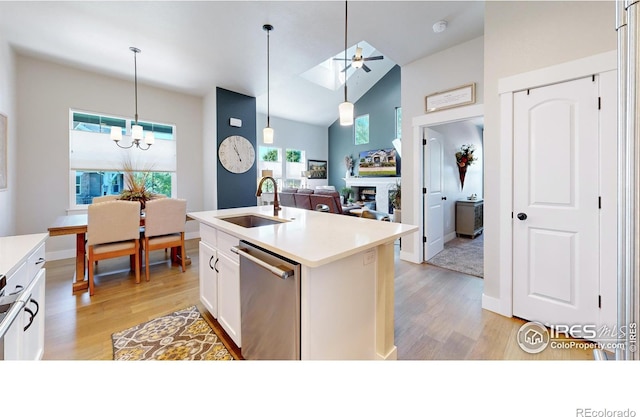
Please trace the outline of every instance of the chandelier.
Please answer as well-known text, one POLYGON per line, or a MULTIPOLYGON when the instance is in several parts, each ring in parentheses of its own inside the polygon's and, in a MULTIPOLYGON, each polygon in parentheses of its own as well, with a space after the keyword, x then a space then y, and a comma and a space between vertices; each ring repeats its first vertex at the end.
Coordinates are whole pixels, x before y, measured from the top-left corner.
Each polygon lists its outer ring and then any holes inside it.
POLYGON ((145 133, 142 126, 138 124, 138 114, 137 103, 138 99, 137 84, 137 59, 136 61, 137 54, 141 52, 141 50, 135 47, 128 48, 134 53, 134 77, 135 99, 135 120, 134 125, 131 126, 131 134, 132 142, 127 146, 123 146, 119 143, 122 139, 122 128, 117 126, 112 126, 110 135, 112 140, 120 147, 124 149, 132 148, 134 145, 141 150, 148 150, 153 144, 155 139, 153 131, 148 131, 145 133), (142 142, 143 137, 144 138, 144 142, 147 146, 145 148, 142 142))

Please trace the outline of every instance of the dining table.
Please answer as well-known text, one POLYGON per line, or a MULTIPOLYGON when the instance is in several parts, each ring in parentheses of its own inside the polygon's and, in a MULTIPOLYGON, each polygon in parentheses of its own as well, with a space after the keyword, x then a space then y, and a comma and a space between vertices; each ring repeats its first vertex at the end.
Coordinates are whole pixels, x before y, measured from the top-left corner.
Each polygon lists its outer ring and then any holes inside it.
MULTIPOLYGON (((53 224, 48 228, 49 236, 76 235, 76 264, 74 278, 72 288, 72 292, 84 291, 88 290, 88 278, 86 273, 87 269, 86 250, 85 246, 88 223, 88 215, 86 214, 75 214, 65 215, 57 217, 53 224)), ((187 265, 191 265, 191 260, 187 255, 185 262, 187 265)), ((144 225, 144 216, 141 216, 141 225, 144 225)), ((188 215, 185 220, 193 220, 188 215)), ((178 257, 182 256, 178 247, 178 257)))

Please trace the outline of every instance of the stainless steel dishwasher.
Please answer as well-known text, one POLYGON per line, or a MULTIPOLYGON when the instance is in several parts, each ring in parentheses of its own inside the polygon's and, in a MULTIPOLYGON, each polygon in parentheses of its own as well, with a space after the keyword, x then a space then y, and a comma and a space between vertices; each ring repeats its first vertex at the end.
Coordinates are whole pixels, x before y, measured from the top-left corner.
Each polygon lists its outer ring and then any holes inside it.
POLYGON ((234 251, 240 255, 240 280, 242 355, 245 359, 282 360, 287 359, 300 359, 300 264, 242 240, 234 251))

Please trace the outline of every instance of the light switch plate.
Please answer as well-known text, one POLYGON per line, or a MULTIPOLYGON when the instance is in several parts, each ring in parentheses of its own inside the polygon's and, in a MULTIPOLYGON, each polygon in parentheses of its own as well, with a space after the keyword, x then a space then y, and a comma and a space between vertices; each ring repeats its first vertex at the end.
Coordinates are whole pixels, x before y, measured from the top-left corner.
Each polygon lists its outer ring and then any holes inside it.
POLYGON ((242 127, 242 120, 240 119, 234 118, 230 118, 229 121, 230 126, 237 127, 242 127))

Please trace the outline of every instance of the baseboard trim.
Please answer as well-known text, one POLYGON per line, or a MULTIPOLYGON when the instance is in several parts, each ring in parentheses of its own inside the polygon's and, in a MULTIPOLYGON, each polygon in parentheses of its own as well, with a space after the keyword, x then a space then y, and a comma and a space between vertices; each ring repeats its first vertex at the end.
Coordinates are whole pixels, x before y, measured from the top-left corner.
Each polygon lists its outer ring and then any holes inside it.
POLYGON ((455 231, 444 236, 444 242, 446 243, 456 238, 457 237, 457 233, 456 235, 455 231))
POLYGON ((378 353, 377 352, 378 360, 397 360, 397 346, 394 345, 390 352, 388 352, 386 356, 385 356, 378 353))
POLYGON ((502 301, 498 298, 488 296, 483 293, 482 296, 482 308, 496 313, 508 317, 512 317, 511 312, 504 311, 502 304, 502 301))

